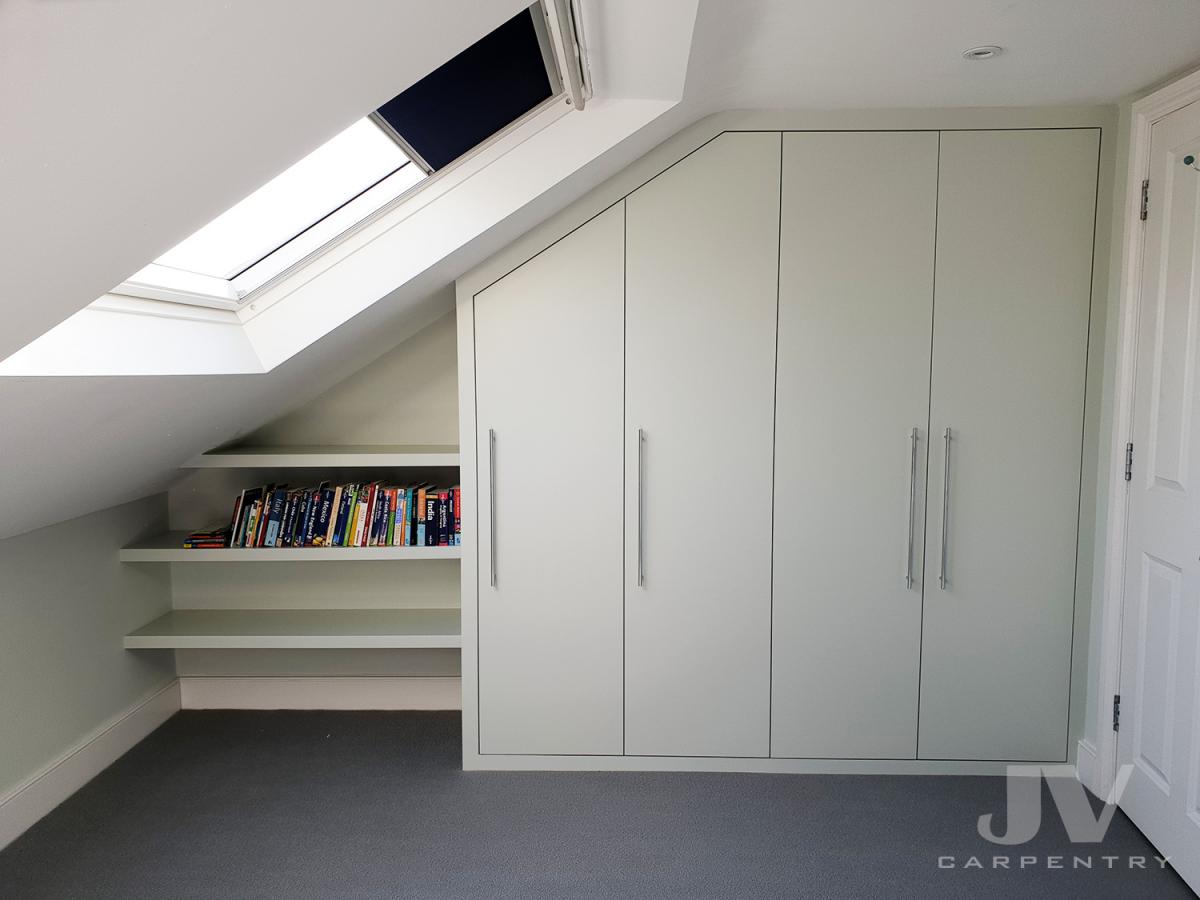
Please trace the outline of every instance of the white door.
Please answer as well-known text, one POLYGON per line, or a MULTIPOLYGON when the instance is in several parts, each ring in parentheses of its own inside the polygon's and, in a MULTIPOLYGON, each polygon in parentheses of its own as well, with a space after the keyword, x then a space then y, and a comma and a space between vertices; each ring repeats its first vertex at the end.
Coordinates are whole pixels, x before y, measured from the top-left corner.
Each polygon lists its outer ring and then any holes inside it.
POLYGON ((916 746, 926 468, 938 155, 937 132, 824 132, 784 134, 775 482, 772 755, 778 757, 914 758, 916 746))
POLYGON ((622 753, 622 562, 623 204, 616 204, 474 297, 478 480, 480 495, 478 626, 480 752, 486 754, 618 754, 622 753))
POLYGON ((931 404, 931 442, 918 753, 921 758, 1062 761, 1066 759, 1085 385, 1099 141, 1098 129, 943 132, 941 139, 931 404))
POLYGON ((1200 172, 1183 162, 1185 155, 1200 155, 1200 104, 1193 104, 1157 122, 1152 128, 1150 185, 1152 202, 1145 227, 1135 383, 1132 480, 1129 485, 1121 671, 1121 707, 1118 761, 1133 766, 1131 779, 1119 802, 1122 808, 1194 889, 1200 889, 1200 693, 1197 689, 1200 642, 1200 563, 1200 383, 1196 382, 1200 352, 1200 281, 1196 280, 1200 256, 1200 172))
POLYGON ((760 132, 722 134, 627 197, 626 366, 626 752, 633 755, 767 756, 769 752, 772 445, 781 135, 760 132))

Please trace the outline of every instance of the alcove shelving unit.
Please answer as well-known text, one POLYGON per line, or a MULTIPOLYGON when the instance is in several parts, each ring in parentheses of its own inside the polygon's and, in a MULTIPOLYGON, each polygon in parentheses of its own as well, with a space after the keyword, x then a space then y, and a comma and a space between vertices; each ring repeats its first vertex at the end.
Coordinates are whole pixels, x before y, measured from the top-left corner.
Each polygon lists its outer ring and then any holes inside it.
MULTIPOLYGON (((125 636, 125 649, 393 649, 462 647, 459 609, 437 608, 376 608, 266 609, 244 607, 223 609, 175 609, 125 636)), ((281 471, 347 474, 347 470, 360 470, 377 477, 382 472, 397 481, 418 480, 432 472, 457 475, 459 452, 455 445, 381 445, 371 446, 256 447, 240 446, 210 451, 188 461, 182 468, 192 470, 243 470, 247 475, 281 471)), ((433 560, 461 559, 461 548, 419 546, 184 549, 185 530, 162 533, 119 550, 119 561, 126 563, 334 563, 433 560)))

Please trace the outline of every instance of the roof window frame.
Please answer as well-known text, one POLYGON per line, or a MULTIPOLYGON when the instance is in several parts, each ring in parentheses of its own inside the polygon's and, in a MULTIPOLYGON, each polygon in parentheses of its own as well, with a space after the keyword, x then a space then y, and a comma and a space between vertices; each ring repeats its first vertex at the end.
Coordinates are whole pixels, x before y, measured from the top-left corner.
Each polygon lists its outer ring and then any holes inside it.
MULTIPOLYGON (((461 177, 463 170, 496 147, 542 118, 547 126, 569 110, 582 110, 587 97, 591 96, 590 77, 578 25, 580 19, 574 0, 538 0, 529 6, 552 93, 547 98, 436 172, 391 125, 374 111, 365 116, 402 150, 425 176, 373 210, 365 213, 318 245, 247 290, 239 289, 236 280, 293 246, 303 235, 332 217, 368 192, 362 191, 229 279, 178 269, 152 262, 135 274, 159 274, 156 280, 130 277, 108 292, 107 296, 128 297, 163 305, 154 315, 172 316, 175 309, 183 316, 189 308, 223 310, 244 319, 254 316, 254 302, 289 278, 438 183, 461 177)), ((407 166, 402 166, 371 187, 369 191, 399 174, 407 166)))

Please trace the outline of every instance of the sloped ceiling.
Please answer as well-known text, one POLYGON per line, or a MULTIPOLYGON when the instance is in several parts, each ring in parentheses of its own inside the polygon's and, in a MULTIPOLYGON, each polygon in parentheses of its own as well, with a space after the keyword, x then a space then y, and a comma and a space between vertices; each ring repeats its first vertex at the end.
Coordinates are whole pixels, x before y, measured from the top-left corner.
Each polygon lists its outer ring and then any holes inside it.
POLYGON ((527 5, 523 0, 356 0, 350 4, 317 0, 258 0, 244 4, 188 0, 89 0, 85 2, 0 1, 0 253, 0 291, 5 327, 0 332, 1 359, 86 305, 355 120, 382 104, 527 5))
MULTIPOLYGON (((90 0, 86 3, 0 0, 0 359, 67 317, 348 124, 398 92, 526 4, 499 0, 358 0, 350 4, 295 0, 226 4, 157 0, 90 0)), ((382 300, 270 373, 246 376, 0 379, 0 538, 161 490, 186 458, 253 428, 321 393, 450 307, 446 284, 683 126, 714 110, 733 107, 916 107, 1111 102, 1200 59, 1199 0, 922 0, 890 5, 867 0, 701 0, 682 104, 422 276, 423 304, 382 300), (956 54, 977 43, 1004 43, 1010 51, 990 64, 965 63, 956 54)), ((621 92, 619 56, 655 54, 654 28, 594 31, 589 36, 597 86, 621 92)))

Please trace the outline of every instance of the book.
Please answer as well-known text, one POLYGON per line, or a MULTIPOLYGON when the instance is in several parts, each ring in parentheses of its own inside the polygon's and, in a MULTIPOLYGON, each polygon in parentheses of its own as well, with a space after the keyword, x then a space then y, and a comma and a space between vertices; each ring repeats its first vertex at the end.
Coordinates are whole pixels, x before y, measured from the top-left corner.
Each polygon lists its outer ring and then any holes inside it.
POLYGON ((317 511, 312 528, 312 535, 310 543, 314 546, 328 546, 329 534, 332 527, 331 515, 337 490, 326 487, 320 491, 320 496, 317 511))
POLYGON ((297 492, 287 491, 280 520, 279 533, 276 540, 276 546, 287 547, 291 545, 291 538, 294 533, 294 529, 297 501, 297 492))
POLYGON ((327 533, 324 546, 335 546, 334 540, 336 532, 338 516, 342 500, 343 488, 339 486, 335 488, 333 497, 331 499, 331 506, 327 529, 327 533))
POLYGON ((410 487, 407 491, 407 495, 405 529, 405 537, 404 546, 410 546, 415 545, 416 541, 417 503, 418 492, 416 487, 410 487))
POLYGON ((287 501, 288 494, 286 487, 282 486, 275 489, 271 494, 269 509, 266 518, 262 546, 267 547, 275 547, 279 537, 283 515, 287 501))
POLYGON ((373 531, 378 522, 378 516, 381 498, 380 493, 380 482, 374 482, 368 486, 368 496, 363 515, 363 531, 360 546, 370 546, 373 531))
POLYGON ((275 488, 274 484, 267 484, 262 490, 261 500, 255 516, 253 535, 249 547, 262 547, 264 540, 268 515, 270 510, 271 497, 275 488))
POLYGON ((314 490, 306 488, 300 492, 300 498, 291 545, 298 547, 308 546, 306 541, 310 536, 309 524, 314 506, 314 490))
POLYGON ((382 497, 383 509, 381 513, 379 530, 377 536, 377 545, 382 546, 390 546, 390 535, 393 529, 395 510, 395 489, 390 487, 384 487, 382 497))
POLYGON ((396 487, 385 487, 383 495, 383 501, 386 506, 382 527, 379 533, 379 546, 390 547, 396 533, 396 487))
POLYGON ((347 522, 350 515, 354 490, 354 485, 348 485, 339 489, 341 493, 334 528, 331 546, 344 546, 344 540, 347 522))
POLYGON ((449 541, 451 516, 450 503, 450 492, 446 490, 439 490, 437 497, 437 507, 436 511, 437 521, 437 538, 436 545, 441 546, 449 546, 449 541))
POLYGON ((406 541, 409 501, 409 492, 407 488, 399 488, 397 492, 399 505, 397 510, 396 529, 394 544, 401 546, 406 545, 406 541))
POLYGON ((248 516, 246 528, 241 546, 253 548, 256 544, 256 540, 263 502, 262 498, 260 497, 253 501, 248 516))
POLYGON ((228 526, 189 534, 184 546, 199 548, 231 547, 258 548, 434 546, 454 546, 461 542, 461 488, 423 484, 399 486, 376 481, 336 485, 324 480, 314 487, 269 484, 242 490, 235 496, 228 526))
POLYGON ((394 486, 391 490, 391 505, 389 526, 386 538, 387 546, 398 546, 403 536, 404 504, 404 488, 394 486))
POLYGON ((421 546, 425 545, 427 493, 426 488, 422 486, 417 489, 417 500, 414 520, 415 526, 415 534, 414 545, 421 546))
POLYGON ((233 530, 229 527, 190 532, 185 538, 183 544, 184 549, 223 549, 228 546, 233 530))
POLYGON ((287 537, 287 546, 296 547, 303 547, 304 517, 310 494, 309 489, 300 489, 295 492, 294 510, 291 518, 291 522, 287 537))
POLYGON ((371 485, 361 485, 357 491, 355 506, 352 519, 352 526, 348 533, 347 546, 358 547, 363 546, 365 521, 369 511, 369 503, 371 492, 371 485))
POLYGON ((302 529, 302 545, 306 547, 314 546, 318 530, 319 516, 325 489, 323 484, 310 492, 304 521, 302 529))
POLYGON ((262 489, 257 487, 241 491, 239 507, 233 533, 231 539, 231 546, 245 546, 248 527, 253 520, 252 511, 253 504, 261 497, 262 489))
POLYGON ((438 492, 432 488, 426 491, 426 498, 424 524, 424 546, 437 546, 437 539, 439 497, 438 492))
POLYGON ((378 489, 368 546, 379 546, 386 541, 387 526, 390 515, 390 497, 388 489, 382 487, 378 489))

